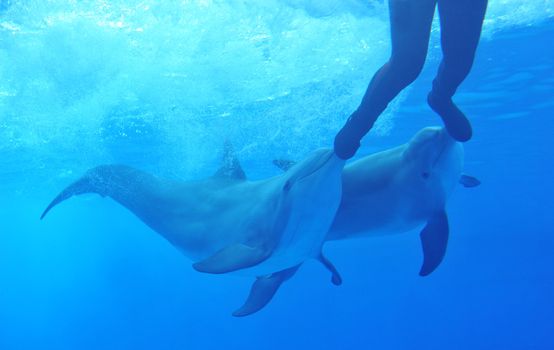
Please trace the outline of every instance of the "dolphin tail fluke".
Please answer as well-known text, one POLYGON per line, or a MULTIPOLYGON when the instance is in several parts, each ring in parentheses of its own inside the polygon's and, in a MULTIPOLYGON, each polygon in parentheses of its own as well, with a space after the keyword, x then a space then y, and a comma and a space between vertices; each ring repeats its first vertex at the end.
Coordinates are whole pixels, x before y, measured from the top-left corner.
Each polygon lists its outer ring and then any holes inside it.
POLYGON ((443 259, 446 251, 449 233, 448 219, 445 211, 441 211, 432 216, 420 234, 424 257, 424 261, 419 274, 422 276, 426 276, 433 272, 439 265, 443 259))
POLYGON ((126 195, 130 195, 134 190, 132 185, 146 187, 146 184, 154 182, 154 177, 130 167, 121 165, 101 165, 89 170, 78 180, 63 190, 48 206, 39 218, 43 219, 48 212, 55 206, 73 196, 88 193, 96 193, 102 196, 113 196, 118 193, 121 200, 126 195))
POLYGON ((295 266, 267 276, 258 277, 252 286, 248 298, 242 307, 233 312, 233 316, 238 317, 248 316, 264 308, 271 300, 283 282, 284 282, 293 276, 301 265, 300 264, 295 266))
POLYGON ((90 171, 81 178, 66 188, 60 193, 54 199, 47 207, 42 214, 40 218, 42 220, 51 209, 60 203, 68 199, 73 196, 81 194, 93 192, 98 192, 94 185, 94 182, 90 181, 90 171))
POLYGON ((243 244, 234 244, 220 250, 213 255, 203 260, 193 264, 193 268, 200 272, 219 274, 227 273, 256 265, 265 260, 268 256, 268 252, 265 250, 257 247, 253 247, 243 244))

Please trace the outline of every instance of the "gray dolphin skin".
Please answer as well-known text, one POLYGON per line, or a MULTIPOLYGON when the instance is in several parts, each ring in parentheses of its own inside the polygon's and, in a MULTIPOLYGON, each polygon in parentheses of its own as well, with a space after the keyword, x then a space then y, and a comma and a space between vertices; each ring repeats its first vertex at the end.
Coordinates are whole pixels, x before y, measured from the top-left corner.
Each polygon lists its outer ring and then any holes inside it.
MULTIPOLYGON (((364 157, 347 165, 343 171, 343 197, 335 219, 325 241, 339 240, 404 233, 423 226, 420 235, 423 250, 424 260, 419 273, 422 277, 428 275, 436 269, 445 255, 448 240, 449 230, 447 215, 445 209, 446 202, 458 182, 465 187, 474 187, 480 184, 478 179, 462 174, 463 160, 464 154, 462 144, 454 141, 442 127, 428 127, 421 130, 406 144, 364 157)), ((262 308, 264 299, 269 301, 281 284, 297 271, 288 270, 280 274, 268 276, 272 283, 268 288, 269 281, 262 284, 257 281, 251 288, 250 298, 258 302, 257 308, 262 308)), ((286 172, 296 163, 289 160, 275 160, 274 164, 286 172)), ((330 271, 334 271, 332 281, 337 286, 341 280, 335 269, 330 271)))
MULTIPOLYGON (((260 284, 277 271, 284 280, 287 271, 295 271, 303 261, 313 258, 321 260, 327 268, 334 269, 327 259, 322 258, 321 249, 341 200, 341 174, 345 162, 337 157, 331 149, 322 149, 314 152, 286 173, 259 181, 248 181, 230 146, 226 145, 224 165, 213 177, 201 181, 183 182, 162 179, 125 165, 102 165, 87 171, 82 177, 62 191, 46 208, 41 219, 55 206, 72 196, 87 193, 96 193, 113 199, 128 209, 144 222, 194 261, 193 267, 200 272, 219 274, 239 271, 243 274, 259 276, 260 284)), ((235 312, 235 316, 243 316, 258 310, 261 302, 250 298, 246 305, 235 312)))
POLYGON ((448 221, 445 209, 446 201, 462 178, 463 158, 463 146, 451 138, 444 128, 428 127, 418 132, 408 143, 361 159, 350 164, 343 170, 343 198, 335 219, 326 240, 334 240, 401 233, 414 229, 424 224, 424 228, 420 233, 424 255, 424 261, 419 274, 425 277, 436 269, 444 257, 449 233, 448 221))
MULTIPOLYGON (((454 141, 442 127, 428 127, 421 130, 406 144, 361 158, 345 167, 343 171, 343 195, 340 206, 326 239, 327 241, 396 234, 406 232, 425 224, 422 234, 425 261, 419 273, 424 276, 430 274, 440 263, 444 255, 448 236, 448 224, 445 212, 446 201, 458 183, 471 188, 480 184, 478 179, 462 174, 463 160, 463 148, 461 143, 454 141)), ((274 164, 286 171, 296 163, 277 159, 274 164)))
POLYGON ((479 185, 478 179, 462 174, 463 158, 463 146, 452 139, 443 128, 429 127, 421 130, 406 144, 361 158, 344 167, 344 163, 329 150, 318 150, 299 163, 283 160, 273 162, 286 172, 282 175, 259 181, 248 181, 230 145, 225 146, 224 164, 213 177, 201 181, 183 182, 160 179, 144 172, 122 165, 101 166, 90 170, 81 178, 61 192, 44 211, 41 218, 53 207, 74 195, 91 192, 112 198, 127 208, 186 255, 196 262, 193 266, 198 271, 210 273, 227 273, 236 271, 256 277, 246 301, 233 315, 244 316, 257 312, 269 303, 283 282, 291 278, 305 260, 312 258, 319 260, 331 273, 332 284, 341 285, 342 279, 336 268, 323 254, 321 248, 325 241, 341 240, 402 233, 423 227, 420 233, 424 257, 420 275, 425 276, 434 271, 442 261, 446 250, 449 232, 445 205, 457 182, 468 188, 479 185))

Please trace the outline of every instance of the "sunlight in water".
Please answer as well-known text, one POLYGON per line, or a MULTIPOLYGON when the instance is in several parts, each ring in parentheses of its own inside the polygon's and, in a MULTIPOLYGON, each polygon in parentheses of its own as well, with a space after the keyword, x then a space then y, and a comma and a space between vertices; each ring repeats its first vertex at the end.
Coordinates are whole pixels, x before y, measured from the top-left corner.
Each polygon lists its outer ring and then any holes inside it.
MULTIPOLYGON (((32 161, 37 168, 54 154, 62 154, 78 168, 88 167, 101 161, 136 161, 144 157, 145 146, 162 169, 179 164, 181 172, 189 172, 216 156, 223 138, 232 140, 245 158, 255 153, 299 155, 316 147, 330 146, 333 134, 358 103, 372 74, 387 59, 389 48, 387 7, 380 1, 315 1, 307 0, 267 1, 217 1, 211 0, 170 2, 148 1, 75 1, 32 1, 3 1, 0 11, 0 150, 12 158, 23 150, 33 150, 32 161)), ((488 37, 506 28, 536 23, 552 16, 552 1, 491 0, 484 36, 488 37)), ((408 94, 408 89, 378 122, 373 135, 387 135, 393 127, 395 106, 408 94)))

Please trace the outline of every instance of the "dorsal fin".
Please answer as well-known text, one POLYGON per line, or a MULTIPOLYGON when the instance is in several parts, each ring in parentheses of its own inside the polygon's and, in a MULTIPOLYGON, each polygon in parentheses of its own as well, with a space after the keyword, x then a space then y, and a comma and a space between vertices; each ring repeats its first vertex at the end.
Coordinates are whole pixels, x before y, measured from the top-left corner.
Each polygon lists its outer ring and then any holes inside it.
POLYGON ((273 164, 279 168, 283 171, 287 171, 296 164, 296 162, 291 160, 283 159, 275 159, 274 161, 273 159, 273 164))
POLYGON ((231 143, 227 139, 224 144, 223 161, 221 168, 214 174, 214 177, 225 178, 239 180, 246 180, 246 176, 235 153, 234 149, 231 143))

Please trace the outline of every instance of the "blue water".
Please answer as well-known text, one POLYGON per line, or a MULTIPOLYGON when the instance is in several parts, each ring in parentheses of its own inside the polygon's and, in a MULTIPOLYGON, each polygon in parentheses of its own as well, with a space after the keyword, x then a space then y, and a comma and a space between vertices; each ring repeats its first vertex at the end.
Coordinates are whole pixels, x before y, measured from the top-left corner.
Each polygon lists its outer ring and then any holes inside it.
MULTIPOLYGON (((372 74, 389 55, 387 7, 380 1, 245 0, 149 1, 30 1, 0 0, 0 349, 304 349, 554 349, 554 223, 553 140, 554 120, 554 2, 550 0, 491 0, 474 69, 459 91, 456 99, 473 121, 475 136, 466 146, 465 171, 483 181, 479 188, 457 188, 448 205, 452 236, 444 263, 430 277, 418 277, 421 255, 418 232, 364 240, 327 243, 325 251, 341 271, 345 283, 338 288, 330 284, 328 273, 316 263, 306 263, 262 312, 239 320, 230 316, 249 293, 250 278, 199 274, 185 257, 118 204, 92 195, 66 202, 42 222, 38 218, 45 206, 61 189, 89 168, 102 163, 124 163, 161 175, 188 180, 208 176, 216 170, 225 138, 233 142, 249 178, 258 179, 279 173, 270 163, 275 158, 300 159, 312 149, 330 145, 334 134, 359 101, 372 74)), ((423 102, 439 58, 438 27, 435 23, 428 63, 421 77, 393 103, 363 144, 361 155, 404 143, 421 127, 440 123, 423 102)))

